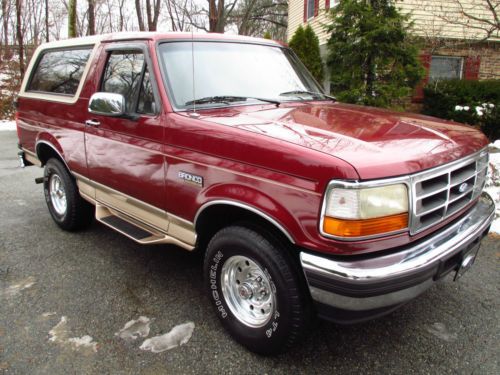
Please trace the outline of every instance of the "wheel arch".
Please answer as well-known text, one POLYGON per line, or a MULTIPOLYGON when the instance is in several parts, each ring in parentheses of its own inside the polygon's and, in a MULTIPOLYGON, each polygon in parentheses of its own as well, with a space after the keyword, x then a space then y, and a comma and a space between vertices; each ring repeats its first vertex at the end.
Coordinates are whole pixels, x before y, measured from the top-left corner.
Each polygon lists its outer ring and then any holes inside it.
POLYGON ((232 200, 220 199, 216 199, 208 202, 201 206, 196 215, 194 221, 195 229, 198 235, 198 244, 200 248, 205 248, 211 238, 216 232, 225 227, 234 224, 244 222, 251 223, 274 233, 291 244, 297 243, 290 232, 283 224, 273 217, 260 209, 248 204, 232 200))
POLYGON ((70 171, 69 167, 66 162, 63 156, 63 152, 60 146, 58 147, 51 140, 40 139, 36 142, 35 151, 37 156, 41 163, 41 167, 45 165, 49 159, 54 157, 60 160, 65 166, 68 171, 70 171))

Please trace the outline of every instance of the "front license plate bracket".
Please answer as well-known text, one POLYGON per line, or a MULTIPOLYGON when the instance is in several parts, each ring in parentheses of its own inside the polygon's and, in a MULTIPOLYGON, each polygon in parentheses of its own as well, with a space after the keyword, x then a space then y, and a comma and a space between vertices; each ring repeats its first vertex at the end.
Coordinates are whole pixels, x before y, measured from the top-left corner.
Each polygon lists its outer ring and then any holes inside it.
POLYGON ((471 268, 474 263, 480 248, 480 243, 478 243, 470 249, 464 252, 462 258, 460 265, 459 265, 454 277, 454 281, 456 281, 460 279, 463 275, 466 272, 471 268))

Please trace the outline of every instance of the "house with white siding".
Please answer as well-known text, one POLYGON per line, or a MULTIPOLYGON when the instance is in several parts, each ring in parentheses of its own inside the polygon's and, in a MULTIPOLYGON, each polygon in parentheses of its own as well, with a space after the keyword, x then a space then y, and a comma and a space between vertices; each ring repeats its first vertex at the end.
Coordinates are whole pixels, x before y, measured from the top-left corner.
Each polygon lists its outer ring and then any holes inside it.
MULTIPOLYGON (((420 57, 427 72, 423 85, 433 80, 454 78, 463 79, 500 79, 500 35, 498 27, 498 20, 494 15, 500 16, 500 6, 498 0, 396 0, 395 3, 402 13, 409 13, 414 24, 412 30, 413 34, 421 38, 423 47, 420 57)), ((299 25, 310 24, 319 38, 322 55, 326 57, 326 44, 330 36, 325 29, 325 25, 331 22, 328 14, 333 7, 337 6, 340 0, 289 0, 289 8, 288 41, 292 37, 299 25)), ((415 94, 414 100, 419 101, 422 97, 422 91, 420 87, 415 94)))

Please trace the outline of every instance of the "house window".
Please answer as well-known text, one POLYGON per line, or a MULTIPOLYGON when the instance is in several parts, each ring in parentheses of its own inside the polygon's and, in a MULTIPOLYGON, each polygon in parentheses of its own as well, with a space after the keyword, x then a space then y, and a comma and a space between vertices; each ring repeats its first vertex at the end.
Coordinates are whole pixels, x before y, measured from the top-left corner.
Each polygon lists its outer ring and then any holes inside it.
POLYGON ((340 2, 340 0, 325 0, 325 8, 328 9, 332 7, 332 8, 339 4, 340 2))
POLYGON ((453 79, 461 79, 463 75, 464 59, 460 57, 436 56, 432 56, 431 60, 429 76, 429 81, 433 81, 453 79))
POLYGON ((315 0, 307 0, 307 19, 314 17, 315 11, 315 0))

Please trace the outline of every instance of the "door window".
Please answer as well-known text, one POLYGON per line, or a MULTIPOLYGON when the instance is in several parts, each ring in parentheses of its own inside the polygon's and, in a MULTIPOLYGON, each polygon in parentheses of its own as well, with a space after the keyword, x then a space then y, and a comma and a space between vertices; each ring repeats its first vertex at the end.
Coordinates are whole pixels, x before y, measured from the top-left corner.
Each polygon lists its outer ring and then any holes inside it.
POLYGON ((154 97, 151 80, 147 67, 144 54, 137 51, 113 51, 109 56, 102 83, 101 91, 116 93, 123 95, 125 99, 127 113, 154 114, 156 110, 154 102, 154 97))

